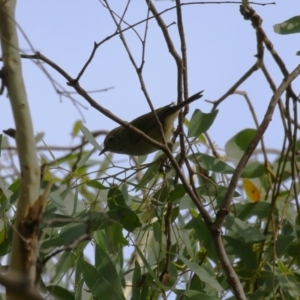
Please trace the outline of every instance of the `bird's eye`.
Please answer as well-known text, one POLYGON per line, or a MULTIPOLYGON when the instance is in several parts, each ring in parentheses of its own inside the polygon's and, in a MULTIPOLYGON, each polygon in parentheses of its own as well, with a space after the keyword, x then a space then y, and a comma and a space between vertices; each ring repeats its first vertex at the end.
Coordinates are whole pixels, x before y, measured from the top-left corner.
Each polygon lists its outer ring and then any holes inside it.
POLYGON ((108 138, 108 142, 111 143, 113 143, 115 139, 114 138, 113 136, 109 136, 108 138))

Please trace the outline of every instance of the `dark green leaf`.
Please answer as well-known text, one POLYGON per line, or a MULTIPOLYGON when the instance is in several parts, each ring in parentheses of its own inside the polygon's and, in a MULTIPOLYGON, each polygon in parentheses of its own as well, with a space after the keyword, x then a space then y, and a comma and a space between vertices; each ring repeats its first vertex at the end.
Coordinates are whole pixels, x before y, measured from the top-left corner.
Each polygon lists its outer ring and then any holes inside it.
POLYGON ((166 202, 169 198, 170 190, 168 186, 164 185, 161 189, 159 189, 154 193, 153 198, 154 199, 158 201, 159 202, 166 202))
POLYGON ((14 181, 8 188, 8 190, 12 191, 13 193, 10 197, 10 203, 13 204, 19 197, 19 195, 20 181, 21 183, 20 179, 18 179, 14 181))
POLYGON ((133 271, 132 284, 132 296, 131 300, 140 300, 141 288, 140 284, 141 282, 141 268, 137 260, 135 262, 135 267, 133 271))
POLYGON ((121 245, 127 245, 128 243, 126 239, 124 238, 123 233, 123 226, 120 224, 116 222, 111 220, 111 221, 105 223, 104 226, 105 231, 106 235, 104 240, 107 246, 107 248, 113 251, 119 247, 121 245))
MULTIPOLYGON (((197 190, 200 196, 208 199, 208 201, 211 201, 216 200, 218 205, 220 205, 221 202, 224 198, 228 189, 225 187, 224 186, 211 183, 207 183, 206 185, 201 185, 197 190)), ((233 197, 238 197, 241 195, 237 192, 234 192, 233 197)))
POLYGON ((224 162, 214 157, 205 154, 197 153, 198 154, 188 156, 188 159, 195 163, 201 164, 199 165, 206 170, 208 170, 219 173, 229 174, 233 174, 234 170, 234 168, 233 168, 224 162))
POLYGON ((285 236, 277 239, 276 244, 276 248, 275 246, 276 252, 276 256, 279 258, 287 251, 290 245, 291 245, 295 238, 294 236, 285 236))
POLYGON ((256 129, 244 129, 237 134, 233 137, 226 143, 225 148, 227 155, 234 161, 239 160, 242 156, 255 135, 257 131, 256 129))
POLYGON ((15 192, 18 191, 20 186, 21 180, 19 179, 15 180, 8 188, 8 190, 13 191, 11 192, 15 192))
POLYGON ((277 24, 276 24, 273 26, 274 30, 276 33, 284 35, 287 34, 299 33, 300 31, 300 16, 295 16, 281 23, 277 24))
POLYGON ((257 258, 255 253, 253 250, 253 244, 249 242, 247 244, 243 239, 239 238, 238 239, 230 236, 223 236, 225 243, 224 242, 225 245, 226 253, 230 255, 234 255, 241 260, 240 261, 241 268, 245 269, 248 273, 252 272, 253 276, 257 267, 257 258))
POLYGON ((179 206, 177 206, 172 209, 171 218, 171 223, 172 223, 177 219, 179 212, 179 206))
POLYGON ((142 280, 141 278, 140 284, 142 288, 141 289, 140 300, 147 299, 149 298, 148 297, 149 289, 151 293, 152 289, 151 291, 150 287, 152 284, 151 279, 151 275, 148 273, 142 275, 142 280))
POLYGON ((67 215, 58 214, 54 214, 50 212, 49 213, 45 212, 43 216, 43 222, 47 223, 46 226, 57 227, 62 227, 74 222, 76 220, 72 217, 66 216, 67 215))
POLYGON ((201 134, 207 131, 213 123, 218 112, 218 110, 216 110, 210 113, 203 113, 198 109, 197 108, 194 112, 189 125, 188 132, 188 137, 197 137, 201 134))
POLYGON ((116 271, 114 266, 106 252, 102 250, 101 253, 101 265, 97 265, 97 269, 83 259, 80 260, 80 266, 84 280, 94 296, 101 299, 114 300, 125 300, 122 290, 119 278, 116 271))
POLYGON ((248 164, 247 164, 245 168, 243 170, 241 176, 243 178, 255 178, 263 176, 266 173, 265 166, 261 164, 258 162, 252 162, 248 164))
POLYGON ((293 235, 294 231, 293 227, 289 222, 285 224, 284 224, 281 231, 282 231, 282 236, 288 236, 293 235))
POLYGON ((123 225, 126 230, 130 232, 133 232, 136 228, 141 227, 142 224, 141 223, 138 216, 137 216, 135 212, 134 212, 130 209, 126 207, 117 206, 119 207, 117 209, 119 222, 123 225))
POLYGON ((88 233, 89 233, 89 225, 86 221, 85 223, 75 224, 68 225, 64 227, 61 231, 59 235, 59 239, 63 239, 63 245, 67 245, 73 242, 84 235, 88 233))
POLYGON ((201 266, 199 264, 190 261, 182 255, 180 254, 178 254, 178 256, 183 263, 193 272, 204 282, 207 283, 213 287, 219 292, 223 290, 222 286, 218 283, 218 281, 201 266))
POLYGON ((160 171, 161 161, 162 160, 158 159, 156 161, 150 164, 139 183, 137 187, 137 190, 144 189, 147 184, 148 183, 153 179, 160 175, 160 171))
POLYGON ((83 278, 80 278, 77 282, 76 280, 75 293, 75 300, 80 300, 84 299, 82 297, 82 293, 84 282, 83 278))
POLYGON ((246 220, 250 218, 251 217, 256 216, 260 219, 267 218, 270 212, 271 207, 269 203, 262 201, 254 203, 243 203, 245 204, 239 203, 235 204, 235 209, 237 213, 237 217, 242 220, 246 220))
POLYGON ((107 198, 108 205, 110 210, 116 209, 118 206, 127 207, 127 205, 124 198, 122 193, 119 189, 119 188, 115 186, 111 188, 108 193, 107 198))
POLYGON ((265 239, 266 237, 262 232, 261 230, 256 228, 252 226, 248 223, 241 220, 230 215, 229 214, 225 220, 224 225, 226 228, 231 230, 236 233, 241 237, 247 242, 257 241, 261 241, 265 239))
POLYGON ((181 198, 186 194, 186 190, 183 184, 176 184, 174 187, 173 191, 172 189, 169 196, 171 201, 174 201, 181 198))
POLYGON ((88 187, 89 186, 100 190, 104 189, 108 189, 108 187, 106 187, 99 182, 100 181, 95 180, 91 180, 86 183, 88 187))
POLYGON ((59 298, 57 299, 69 300, 73 300, 74 298, 74 293, 69 292, 68 290, 60 286, 56 285, 50 285, 46 287, 48 288, 47 289, 52 296, 56 299, 59 298))
MULTIPOLYGON (((218 300, 219 298, 206 295, 206 294, 193 290, 174 290, 174 293, 179 296, 184 296, 184 299, 193 300, 218 300)), ((182 297, 177 297, 180 298, 182 297)))
POLYGON ((195 231, 196 238, 198 239, 202 246, 206 248, 208 255, 208 257, 214 261, 215 263, 219 261, 214 248, 211 234, 201 215, 198 215, 197 218, 193 218, 188 222, 184 228, 185 229, 194 229, 195 231))
MULTIPOLYGON (((246 299, 249 300, 260 300, 264 299, 264 296, 269 296, 269 292, 263 291, 256 291, 256 292, 248 294, 246 294, 246 299)), ((233 296, 227 299, 228 300, 236 300, 236 298, 237 297, 233 296)))
POLYGON ((62 254, 59 258, 58 262, 56 263, 54 268, 55 272, 54 276, 52 276, 52 280, 54 281, 61 277, 61 274, 65 274, 68 270, 74 267, 74 265, 75 261, 72 253, 66 251, 62 253, 62 254))

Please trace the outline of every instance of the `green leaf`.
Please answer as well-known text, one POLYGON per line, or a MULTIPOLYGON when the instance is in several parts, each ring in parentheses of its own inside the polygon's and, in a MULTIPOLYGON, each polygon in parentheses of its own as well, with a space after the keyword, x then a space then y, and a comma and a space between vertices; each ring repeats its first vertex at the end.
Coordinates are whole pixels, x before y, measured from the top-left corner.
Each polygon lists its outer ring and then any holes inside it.
MULTIPOLYGON (((84 282, 83 278, 80 278, 80 279, 76 281, 75 292, 75 300, 82 300, 83 298, 82 299, 82 294, 84 283, 84 282)), ((80 265, 78 264, 77 264, 78 266, 80 265)))
POLYGON ((68 214, 68 212, 66 208, 63 200, 60 194, 56 191, 55 191, 51 193, 50 194, 49 196, 52 201, 52 202, 58 210, 65 214, 68 214))
POLYGON ((100 183, 99 181, 95 180, 91 180, 87 182, 86 185, 100 190, 104 189, 108 189, 110 187, 107 187, 100 183))
POLYGON ((270 203, 265 202, 263 201, 259 201, 261 202, 251 203, 244 203, 246 204, 239 203, 235 204, 235 209, 237 213, 237 217, 242 220, 245 220, 250 218, 256 215, 259 219, 263 219, 268 217, 270 212, 271 207, 270 203))
MULTIPOLYGON (((201 185, 197 190, 200 196, 202 196, 209 201, 211 201, 216 200, 218 205, 220 205, 220 204, 227 192, 228 188, 221 185, 219 185, 211 183, 208 183, 201 185)), ((239 197, 240 195, 239 193, 235 191, 233 195, 233 197, 239 197)))
POLYGON ((246 165, 242 172, 241 177, 244 178, 255 178, 263 176, 266 173, 265 166, 256 161, 255 162, 251 162, 246 165))
POLYGON ((116 222, 112 220, 104 224, 104 227, 106 235, 104 236, 103 234, 103 240, 110 251, 114 251, 116 249, 121 245, 128 245, 128 241, 124 238, 123 233, 123 226, 117 222, 116 222))
POLYGON ((80 126, 80 128, 82 132, 85 137, 94 147, 96 149, 100 151, 102 150, 102 148, 95 139, 91 132, 81 123, 80 126))
POLYGON ((158 175, 159 177, 160 171, 161 161, 159 158, 158 160, 150 164, 139 183, 137 187, 137 190, 144 189, 148 183, 152 180, 157 178, 158 175))
MULTIPOLYGON (((142 252, 139 247, 140 246, 134 245, 137 252, 139 256, 143 262, 144 265, 147 269, 150 275, 151 280, 153 280, 158 287, 158 288, 163 289, 163 287, 159 279, 154 272, 149 264, 148 260, 147 260, 142 252)), ((143 299, 145 298, 140 298, 143 299)), ((143 291, 142 292, 143 294, 143 291)))
POLYGON ((177 219, 179 212, 179 206, 177 206, 172 209, 171 218, 171 223, 172 223, 177 219))
POLYGON ((69 292, 68 290, 60 286, 56 285, 51 285, 47 286, 47 289, 52 296, 56 299, 73 300, 74 298, 74 293, 69 292))
POLYGON ((210 113, 203 113, 198 109, 197 108, 194 112, 189 125, 188 132, 188 137, 197 137, 201 134, 205 132, 210 128, 214 121, 218 112, 218 110, 216 110, 210 113))
MULTIPOLYGON (((142 225, 137 215, 130 209, 126 207, 118 206, 116 211, 117 211, 118 220, 119 222, 127 231, 132 232, 137 228, 142 226, 140 225, 142 225)), ((111 211, 109 211, 108 213, 109 217, 111 215, 111 211)))
POLYGON ((73 137, 77 136, 81 128, 82 122, 83 121, 79 120, 75 122, 73 126, 72 132, 71 133, 72 137, 73 137))
MULTIPOLYGON (((264 296, 269 296, 268 292, 264 291, 257 291, 253 293, 246 294, 246 299, 249 300, 256 300, 260 299, 258 300, 264 299, 264 296)), ((236 300, 236 297, 234 296, 227 299, 228 300, 236 300)))
POLYGON ((67 245, 75 241, 79 238, 88 233, 89 227, 88 223, 84 223, 80 224, 73 224, 65 226, 62 230, 59 235, 59 238, 61 238, 64 240, 63 244, 66 245, 67 245))
POLYGON ((107 198, 108 205, 110 210, 116 209, 118 206, 127 207, 123 194, 119 189, 118 187, 114 186, 108 191, 107 198))
POLYGON ((198 153, 194 155, 193 154, 188 156, 188 159, 192 161, 192 162, 196 164, 197 162, 203 169, 208 170, 219 173, 226 174, 233 174, 234 170, 234 168, 233 168, 224 162, 214 157, 204 154, 198 153))
POLYGON ((230 215, 229 214, 225 220, 224 225, 226 228, 231 230, 235 232, 247 242, 260 241, 264 240, 266 237, 262 232, 262 231, 252 226, 248 223, 241 220, 230 215))
POLYGON ((97 269, 83 259, 80 259, 80 266, 84 280, 91 291, 93 296, 101 299, 114 300, 125 300, 122 290, 120 281, 114 265, 105 251, 99 247, 99 249, 101 256, 101 264, 97 266, 97 269))
POLYGON ((133 272, 132 283, 132 296, 131 300, 140 300, 141 288, 140 284, 141 280, 141 268, 138 261, 136 259, 135 262, 135 267, 133 272))
POLYGON ((225 242, 225 246, 226 252, 229 255, 234 255, 241 260, 240 264, 242 269, 249 273, 252 272, 254 276, 254 274, 257 267, 257 258, 255 253, 253 250, 253 243, 247 242, 247 243, 242 239, 224 235, 223 238, 225 242))
POLYGON ((282 256, 288 249, 290 245, 291 245, 295 238, 294 236, 283 236, 285 237, 280 237, 276 242, 276 248, 275 246, 276 251, 276 255, 278 258, 282 256))
POLYGON ((49 223, 52 228, 58 227, 62 227, 74 222, 76 220, 72 217, 60 214, 54 214, 50 212, 49 213, 45 212, 43 216, 43 222, 49 223))
POLYGON ((213 287, 219 292, 220 292, 224 289, 222 287, 215 278, 211 275, 201 266, 200 266, 196 263, 190 261, 180 254, 178 254, 178 256, 189 269, 193 272, 204 282, 209 284, 213 287))
MULTIPOLYGON (((85 167, 86 163, 89 159, 94 153, 95 152, 95 148, 93 149, 88 152, 83 152, 83 155, 79 161, 77 165, 77 171, 79 170, 80 172, 80 168, 85 167)), ((86 170, 82 171, 85 172, 85 171, 86 170)))
POLYGON ((173 201, 177 200, 181 198, 186 194, 186 190, 183 184, 176 184, 174 187, 173 191, 172 189, 169 196, 171 201, 173 201))
POLYGON ((162 188, 157 190, 153 196, 153 200, 154 199, 157 201, 162 203, 167 202, 167 201, 169 198, 170 192, 170 188, 166 185, 165 184, 162 188))
POLYGON ((244 129, 238 133, 227 142, 225 146, 225 150, 228 156, 236 165, 238 161, 239 161, 242 156, 247 148, 249 144, 252 140, 257 131, 256 129, 244 129))
MULTIPOLYGON (((173 292, 178 296, 184 296, 184 299, 195 300, 200 300, 198 299, 205 300, 218 300, 219 298, 214 297, 206 295, 206 294, 193 290, 179 290, 177 289, 173 292)), ((183 297, 177 297, 180 299, 183 297)))
POLYGON ((72 253, 70 252, 64 251, 60 257, 59 255, 59 259, 55 265, 54 270, 55 268, 55 273, 53 277, 52 278, 53 281, 55 281, 59 278, 61 278, 61 275, 64 274, 70 269, 74 267, 74 258, 72 253))
POLYGON ((281 23, 275 24, 273 27, 275 33, 282 34, 282 35, 298 33, 300 32, 300 16, 295 16, 281 23))
POLYGON ((18 191, 20 186, 21 180, 19 179, 15 180, 8 188, 8 190, 13 191, 11 192, 15 192, 18 191))
POLYGON ((196 238, 200 241, 201 245, 206 248, 208 255, 208 257, 214 261, 216 263, 219 261, 215 251, 213 243, 211 234, 201 215, 196 215, 198 216, 193 216, 193 218, 188 222, 184 228, 185 229, 194 229, 195 231, 196 238))

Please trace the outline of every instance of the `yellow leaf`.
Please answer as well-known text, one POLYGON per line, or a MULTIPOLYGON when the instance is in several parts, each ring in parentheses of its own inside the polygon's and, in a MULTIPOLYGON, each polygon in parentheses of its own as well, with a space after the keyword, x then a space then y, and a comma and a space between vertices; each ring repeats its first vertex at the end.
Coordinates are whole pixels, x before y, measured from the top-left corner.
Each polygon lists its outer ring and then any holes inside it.
POLYGON ((260 201, 261 197, 261 194, 259 190, 255 184, 250 180, 246 178, 244 178, 243 181, 244 190, 245 190, 247 196, 251 201, 256 202, 260 201))

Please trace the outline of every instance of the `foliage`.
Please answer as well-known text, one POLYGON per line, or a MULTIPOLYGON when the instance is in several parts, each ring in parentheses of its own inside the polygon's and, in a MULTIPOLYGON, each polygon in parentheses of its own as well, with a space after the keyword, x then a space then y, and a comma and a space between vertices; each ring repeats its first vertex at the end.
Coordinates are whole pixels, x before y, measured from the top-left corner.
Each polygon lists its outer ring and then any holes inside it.
MULTIPOLYGON (((283 126, 286 131, 282 148, 277 150, 275 155, 265 147, 263 139, 264 122, 253 128, 237 128, 237 133, 226 142, 223 156, 211 141, 209 131, 218 117, 217 107, 223 100, 237 89, 238 84, 219 101, 214 102, 210 114, 195 110, 190 120, 186 119, 179 127, 181 143, 174 143, 173 155, 159 151, 151 162, 132 158, 133 165, 125 167, 118 163, 113 155, 95 156, 101 148, 95 139, 98 133, 89 131, 80 121, 75 122, 72 132, 73 137, 83 137, 80 145, 72 147, 62 156, 46 145, 39 152, 42 173, 41 193, 49 183, 53 182, 39 228, 39 258, 37 274, 40 278, 41 291, 55 299, 157 299, 161 298, 192 299, 245 299, 233 283, 240 283, 247 299, 298 299, 300 290, 299 227, 300 210, 298 201, 299 179, 299 159, 300 143, 297 139, 296 113, 292 118, 287 105, 297 105, 297 99, 289 84, 292 80, 289 73, 283 75, 283 89, 288 95, 285 105, 277 94, 280 89, 274 88, 270 105, 279 103, 283 126)), ((17 172, 11 173, 17 152, 10 146, 11 138, 0 136, 2 161, 0 200, 1 207, 0 248, 1 258, 10 254, 12 237, 16 230, 13 226, 19 192, 21 177, 17 172)), ((59 71, 50 60, 39 54, 31 58, 42 60, 66 78, 70 86, 89 102, 94 103, 84 92, 78 82, 59 71)), ((250 9, 242 15, 251 20, 260 42, 268 45, 268 38, 261 33, 262 28, 254 23, 255 13, 250 9)), ((267 83, 271 82, 260 55, 254 70, 261 68, 267 83)), ((105 0, 104 3, 114 19, 113 11, 105 0)), ((265 120, 273 113, 268 107, 265 120)), ((124 37, 116 21, 116 27, 124 37)), ((101 112, 101 106, 93 106, 101 112)), ((156 22, 162 22, 157 15, 156 22)))

